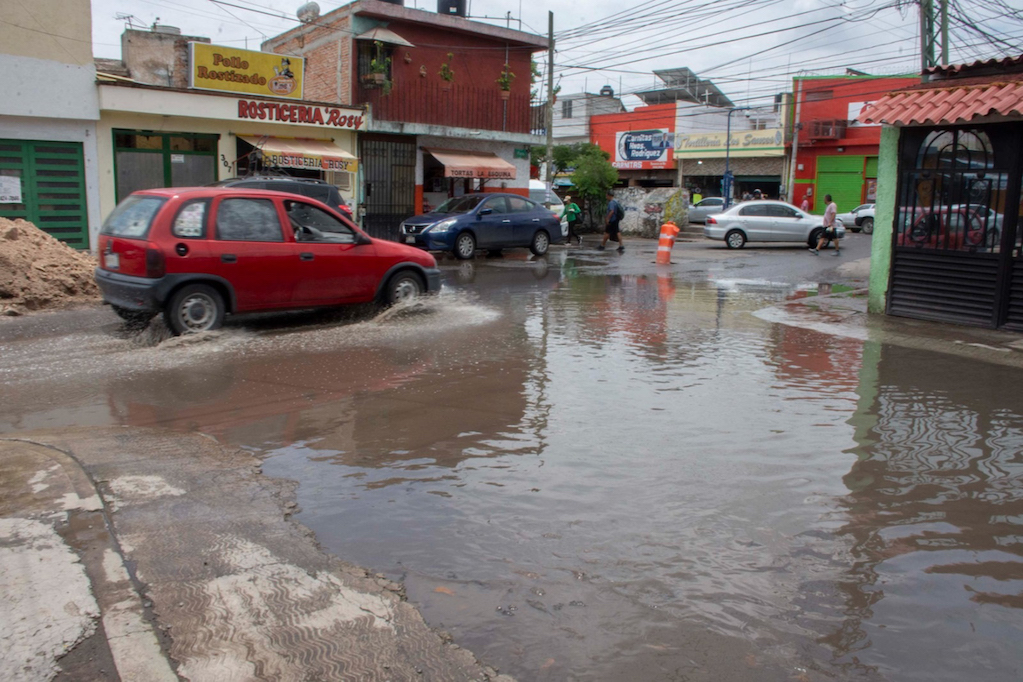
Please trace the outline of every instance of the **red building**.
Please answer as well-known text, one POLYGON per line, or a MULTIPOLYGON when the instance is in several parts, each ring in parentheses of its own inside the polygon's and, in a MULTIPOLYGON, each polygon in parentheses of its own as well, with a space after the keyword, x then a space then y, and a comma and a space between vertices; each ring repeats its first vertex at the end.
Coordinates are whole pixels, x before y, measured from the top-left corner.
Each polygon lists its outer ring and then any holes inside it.
POLYGON ((676 113, 676 103, 643 106, 630 112, 591 116, 590 122, 591 141, 609 154, 612 165, 618 170, 619 178, 630 186, 658 187, 674 185, 676 177, 675 162, 673 153, 676 113))
POLYGON ((840 212, 849 211, 863 203, 872 203, 875 199, 881 126, 861 124, 855 120, 864 106, 881 98, 887 93, 919 82, 919 77, 882 77, 851 75, 849 76, 801 77, 794 79, 796 129, 793 136, 792 152, 795 160, 791 167, 790 200, 798 206, 808 194, 813 212, 824 213, 823 195, 831 194, 840 212))
POLYGON ((531 55, 547 48, 547 38, 466 19, 464 2, 438 2, 438 13, 408 8, 400 1, 357 0, 322 16, 305 16, 305 24, 264 42, 263 51, 306 57, 305 78, 308 98, 370 106, 367 132, 360 136, 360 210, 365 228, 377 237, 396 238, 402 220, 450 197, 476 191, 505 191, 528 195, 530 146, 544 141, 530 132, 531 55))

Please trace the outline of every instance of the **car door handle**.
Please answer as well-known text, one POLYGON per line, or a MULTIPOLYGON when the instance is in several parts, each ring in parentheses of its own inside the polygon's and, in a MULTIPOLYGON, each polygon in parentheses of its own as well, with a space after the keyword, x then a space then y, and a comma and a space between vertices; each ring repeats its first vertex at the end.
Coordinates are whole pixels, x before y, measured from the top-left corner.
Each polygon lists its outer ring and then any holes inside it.
POLYGON ((502 219, 502 223, 509 223, 512 221, 508 219, 504 219, 503 221, 502 219))
POLYGON ((314 253, 304 252, 300 254, 300 260, 305 261, 310 261, 314 260, 314 253))
POLYGON ((221 261, 224 263, 237 263, 237 256, 234 254, 221 254, 221 261))
POLYGON ((541 221, 537 218, 535 218, 531 220, 533 221, 531 222, 539 222, 541 221))

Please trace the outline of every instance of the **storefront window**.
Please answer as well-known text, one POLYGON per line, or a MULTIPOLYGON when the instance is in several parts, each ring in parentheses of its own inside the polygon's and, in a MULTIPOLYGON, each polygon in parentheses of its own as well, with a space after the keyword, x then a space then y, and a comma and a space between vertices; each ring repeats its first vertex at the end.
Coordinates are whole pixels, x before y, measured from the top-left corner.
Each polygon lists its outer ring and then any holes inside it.
POLYGON ((216 154, 218 135, 194 133, 163 133, 143 131, 114 130, 116 194, 119 202, 135 191, 153 188, 206 185, 217 180, 216 154))
POLYGON ((896 220, 896 246, 977 253, 998 253, 1000 246, 1002 225, 1008 186, 1008 169, 998 157, 989 135, 982 129, 940 129, 907 134, 907 143, 916 149, 905 149, 913 154, 902 174, 902 188, 896 220))

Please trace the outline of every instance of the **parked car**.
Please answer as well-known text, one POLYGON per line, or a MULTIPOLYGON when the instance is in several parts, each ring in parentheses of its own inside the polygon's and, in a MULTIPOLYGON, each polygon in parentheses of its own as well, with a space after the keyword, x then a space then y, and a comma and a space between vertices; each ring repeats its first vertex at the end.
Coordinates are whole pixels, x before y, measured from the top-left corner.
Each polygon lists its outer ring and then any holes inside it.
POLYGON ((875 204, 871 203, 858 206, 848 213, 844 213, 837 216, 848 229, 854 232, 859 232, 862 230, 864 234, 872 235, 874 226, 875 204))
POLYGON ((440 289, 440 274, 434 258, 421 250, 367 236, 342 214, 304 196, 271 191, 220 187, 216 188, 172 188, 137 191, 122 201, 105 221, 98 240, 99 264, 95 276, 103 297, 124 320, 145 321, 162 312, 169 328, 176 334, 211 330, 222 326, 225 315, 272 310, 308 308, 377 301, 392 304, 440 289))
POLYGON ((1001 241, 1001 215, 984 205, 972 204, 956 205, 914 209, 911 216, 907 216, 905 210, 900 216, 900 223, 906 226, 900 231, 895 242, 899 246, 970 251, 979 250, 996 251, 1001 241))
POLYGON ((212 183, 208 186, 215 187, 225 187, 255 189, 263 189, 293 193, 312 198, 322 202, 328 206, 343 213, 347 217, 352 218, 352 210, 335 186, 322 180, 284 176, 251 176, 240 178, 231 178, 212 183))
MULTIPOLYGON (((529 184, 529 197, 533 202, 543 206, 547 200, 548 194, 546 189, 546 185, 543 181, 530 179, 529 184)), ((563 217, 566 208, 563 201, 552 189, 549 194, 551 209, 559 219, 563 217)))
MULTIPOLYGON (((823 231, 822 217, 808 214, 783 201, 761 200, 741 203, 717 215, 708 216, 704 230, 705 237, 717 240, 724 240, 729 248, 741 248, 748 242, 775 242, 798 241, 814 247, 823 231)), ((840 223, 837 227, 838 237, 842 238, 846 232, 840 223)))
POLYGON ((689 222, 694 223, 705 223, 707 216, 720 213, 724 210, 724 199, 720 197, 709 197, 703 199, 694 205, 690 205, 688 211, 689 222))
MULTIPOLYGON (((550 206, 551 210, 559 220, 561 227, 561 232, 563 237, 567 238, 568 232, 568 222, 566 216, 566 206, 561 198, 552 190, 549 194, 550 206)), ((544 206, 547 200, 548 194, 545 183, 541 181, 531 179, 529 182, 529 198, 535 203, 544 206)))
POLYGON ((401 238, 407 244, 431 251, 449 251, 460 259, 470 259, 478 248, 493 251, 516 247, 529 247, 535 255, 545 255, 552 240, 563 240, 560 221, 541 205, 519 195, 498 193, 477 193, 449 199, 430 213, 409 218, 401 224, 401 238))

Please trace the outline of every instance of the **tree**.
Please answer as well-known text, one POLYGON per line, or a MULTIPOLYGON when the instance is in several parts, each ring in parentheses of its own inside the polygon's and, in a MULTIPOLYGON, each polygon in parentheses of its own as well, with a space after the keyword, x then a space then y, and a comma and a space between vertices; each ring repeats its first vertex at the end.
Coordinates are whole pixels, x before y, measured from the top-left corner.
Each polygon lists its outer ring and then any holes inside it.
POLYGON ((595 145, 585 144, 586 148, 575 160, 575 171, 572 176, 572 181, 576 188, 576 193, 586 201, 588 212, 588 223, 591 227, 598 220, 606 206, 606 194, 618 180, 618 172, 609 161, 610 155, 595 145))

